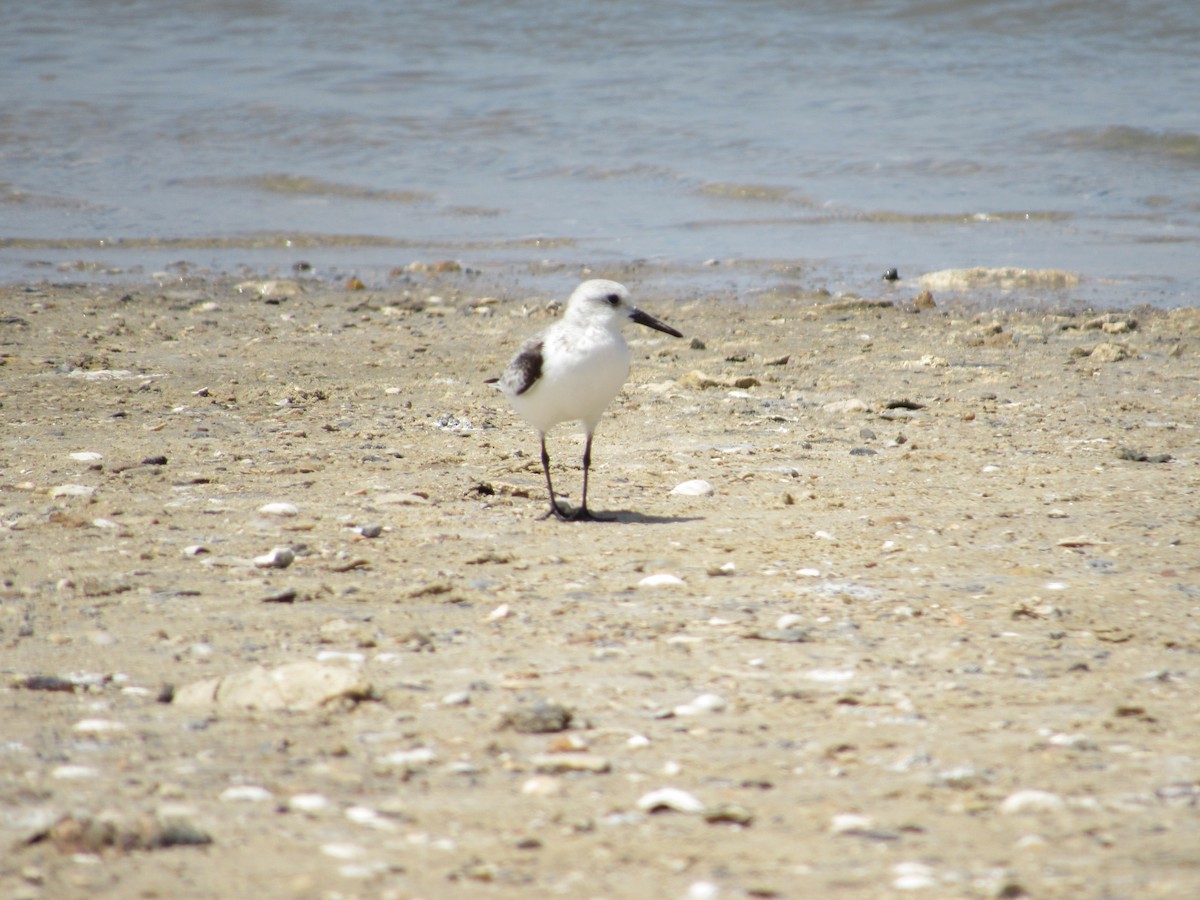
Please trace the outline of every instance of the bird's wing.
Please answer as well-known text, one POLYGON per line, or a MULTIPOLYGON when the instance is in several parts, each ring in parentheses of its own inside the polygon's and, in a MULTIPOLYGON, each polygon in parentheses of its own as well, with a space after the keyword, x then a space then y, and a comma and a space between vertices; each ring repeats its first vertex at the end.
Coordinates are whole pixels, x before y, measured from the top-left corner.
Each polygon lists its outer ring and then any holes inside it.
POLYGON ((543 339, 534 337, 525 344, 506 368, 500 380, 500 384, 503 390, 515 396, 522 395, 533 387, 542 376, 544 358, 543 353, 543 339))

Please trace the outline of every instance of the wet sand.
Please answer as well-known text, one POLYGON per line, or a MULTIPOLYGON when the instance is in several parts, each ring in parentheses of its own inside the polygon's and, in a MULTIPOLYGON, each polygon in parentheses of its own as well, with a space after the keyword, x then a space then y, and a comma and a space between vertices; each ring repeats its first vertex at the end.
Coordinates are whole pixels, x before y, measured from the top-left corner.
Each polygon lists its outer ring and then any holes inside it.
MULTIPOLYGON (((488 292, 460 272, 433 273, 384 292, 274 283, 264 293, 218 281, 147 287, 21 285, 1 290, 0 633, 4 735, 0 750, 0 894, 10 897, 886 897, 1180 897, 1200 894, 1199 535, 1200 310, 1061 314, 1035 296, 1011 313, 956 306, 937 295, 935 309, 784 291, 747 305, 639 292, 635 272, 604 271, 630 285, 639 304, 686 333, 684 341, 630 327, 634 372, 597 431, 589 503, 615 523, 548 522, 535 435, 484 382, 554 313, 546 298, 512 287, 488 292), (671 494, 690 479, 708 482, 712 495, 671 494), (237 692, 233 681, 255 671, 278 674, 237 692)), ((557 489, 577 500, 582 437, 563 425, 550 438, 557 489)))

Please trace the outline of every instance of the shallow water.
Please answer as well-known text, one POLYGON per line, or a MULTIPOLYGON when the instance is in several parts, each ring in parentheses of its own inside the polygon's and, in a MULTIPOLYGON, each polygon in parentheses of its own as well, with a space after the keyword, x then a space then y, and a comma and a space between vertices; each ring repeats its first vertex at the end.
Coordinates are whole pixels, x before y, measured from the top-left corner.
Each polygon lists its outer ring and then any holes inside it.
MULTIPOLYGON (((371 284, 409 260, 454 257, 477 269, 542 258, 571 267, 649 260, 672 273, 706 261, 775 260, 802 265, 800 280, 817 288, 875 290, 880 272, 895 265, 904 276, 955 266, 1069 268, 1086 276, 1075 296, 1090 303, 1200 304, 1200 6, 1191 1, 1127 3, 860 0, 825 9, 771 0, 659 4, 638 0, 530 2, 389 2, 114 0, 50 0, 6 11, 0 44, 0 281, 102 277, 110 269, 147 274, 177 262, 213 272, 283 272, 301 258, 330 278, 354 272, 371 284)), ((747 292, 755 287, 728 265, 693 269, 747 292)))

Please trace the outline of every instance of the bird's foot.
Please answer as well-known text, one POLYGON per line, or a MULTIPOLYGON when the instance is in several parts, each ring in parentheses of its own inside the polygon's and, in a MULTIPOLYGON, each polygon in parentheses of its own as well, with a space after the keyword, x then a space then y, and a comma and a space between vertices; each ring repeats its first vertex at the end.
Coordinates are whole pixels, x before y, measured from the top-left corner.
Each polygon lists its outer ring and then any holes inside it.
POLYGON ((553 517, 560 521, 572 521, 576 518, 577 512, 572 512, 559 506, 556 502, 552 500, 549 509, 539 517, 539 520, 545 520, 553 517))
POLYGON ((592 512, 585 506, 575 510, 559 506, 556 501, 539 519, 545 520, 553 517, 560 521, 569 522, 585 521, 590 522, 611 522, 616 521, 616 517, 597 514, 592 512))

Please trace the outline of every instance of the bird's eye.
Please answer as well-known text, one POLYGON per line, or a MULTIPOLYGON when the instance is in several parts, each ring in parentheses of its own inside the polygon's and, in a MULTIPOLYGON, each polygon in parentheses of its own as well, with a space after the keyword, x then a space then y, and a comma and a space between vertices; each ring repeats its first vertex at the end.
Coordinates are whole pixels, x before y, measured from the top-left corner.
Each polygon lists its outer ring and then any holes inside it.
POLYGON ((619 305, 620 301, 619 295, 615 293, 611 293, 605 298, 609 305, 614 307, 619 305))

